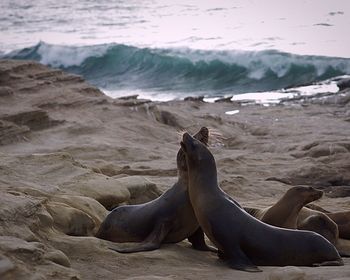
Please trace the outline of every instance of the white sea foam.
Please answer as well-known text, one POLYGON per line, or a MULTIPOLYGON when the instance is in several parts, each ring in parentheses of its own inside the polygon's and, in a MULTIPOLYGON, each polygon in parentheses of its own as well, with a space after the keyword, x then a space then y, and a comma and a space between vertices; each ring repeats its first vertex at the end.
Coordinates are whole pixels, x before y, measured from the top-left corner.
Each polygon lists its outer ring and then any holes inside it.
MULTIPOLYGON (((231 99, 233 101, 239 101, 248 104, 255 103, 267 106, 274 104, 277 104, 282 100, 293 98, 299 96, 311 96, 324 93, 337 93, 339 89, 336 83, 337 77, 336 79, 327 80, 316 84, 274 91, 260 92, 254 92, 234 95, 231 99)), ((138 98, 164 102, 176 99, 179 99, 179 96, 186 96, 186 93, 172 92, 160 92, 150 91, 146 92, 141 90, 117 90, 113 91, 107 90, 103 90, 105 94, 113 98, 117 98, 123 96, 138 95, 138 98)), ((211 96, 207 96, 204 98, 204 102, 213 103, 223 97, 211 96)), ((227 115, 233 115, 239 113, 239 109, 225 112, 227 115)), ((347 74, 337 78, 350 78, 347 74)))
POLYGON ((230 115, 234 115, 239 113, 241 111, 237 110, 234 110, 230 111, 226 111, 225 114, 230 115))
POLYGON ((235 64, 243 67, 249 69, 248 77, 258 80, 264 77, 267 71, 272 71, 279 78, 284 77, 293 66, 308 65, 315 68, 317 75, 320 76, 324 74, 329 67, 331 67, 337 70, 350 73, 350 63, 344 63, 344 60, 334 57, 303 56, 279 52, 274 50, 260 51, 245 51, 241 50, 219 51, 213 51, 197 50, 186 48, 174 48, 168 53, 188 59, 196 63, 203 61, 208 63, 214 61, 220 61, 229 64, 235 64))
POLYGON ((90 46, 89 48, 85 48, 76 46, 50 45, 40 41, 39 47, 37 52, 41 57, 40 62, 44 64, 50 65, 54 67, 64 67, 77 66, 81 65, 84 61, 86 59, 93 56, 98 57, 103 56, 107 50, 109 46, 107 45, 102 45, 90 46))
POLYGON ((339 91, 339 89, 335 81, 328 80, 321 83, 299 87, 292 88, 275 91, 259 92, 247 93, 235 95, 233 96, 232 101, 243 101, 250 100, 256 103, 265 104, 274 104, 278 103, 283 99, 288 99, 293 98, 297 96, 310 96, 322 93, 335 93, 339 91))
POLYGON ((111 97, 114 98, 118 98, 128 96, 132 96, 137 95, 138 97, 136 98, 141 99, 148 99, 148 100, 164 102, 174 100, 179 98, 178 93, 166 92, 147 91, 141 90, 114 90, 102 89, 102 90, 106 95, 111 97))

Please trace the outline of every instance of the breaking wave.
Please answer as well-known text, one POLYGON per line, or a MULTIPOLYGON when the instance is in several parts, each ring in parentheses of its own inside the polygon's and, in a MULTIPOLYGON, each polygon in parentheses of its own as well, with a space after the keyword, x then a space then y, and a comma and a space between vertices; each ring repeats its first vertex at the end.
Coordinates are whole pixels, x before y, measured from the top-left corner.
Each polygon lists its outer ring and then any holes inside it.
POLYGON ((101 88, 112 90, 119 89, 137 89, 157 91, 188 92, 203 92, 209 95, 220 95, 228 92, 235 93, 252 92, 273 90, 307 84, 350 73, 350 59, 333 57, 296 55, 273 50, 259 51, 243 51, 197 50, 181 48, 171 49, 143 48, 119 44, 110 44, 87 46, 70 46, 52 45, 42 42, 34 46, 12 52, 1 56, 5 58, 35 60, 48 65, 81 75, 93 84, 101 88))

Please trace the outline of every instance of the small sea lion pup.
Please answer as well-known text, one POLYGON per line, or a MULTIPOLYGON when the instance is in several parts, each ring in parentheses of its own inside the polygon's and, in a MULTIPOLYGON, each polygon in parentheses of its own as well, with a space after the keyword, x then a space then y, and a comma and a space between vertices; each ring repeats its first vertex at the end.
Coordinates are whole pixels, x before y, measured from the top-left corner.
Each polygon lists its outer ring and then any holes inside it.
POLYGON ((350 239, 350 211, 346 211, 330 212, 323 209, 320 209, 320 212, 322 212, 326 214, 329 217, 338 225, 339 233, 339 237, 342 238, 346 239, 350 239))
POLYGON ((337 224, 330 219, 326 214, 310 209, 304 207, 309 203, 319 199, 323 196, 323 192, 312 187, 300 186, 295 186, 291 188, 273 205, 263 209, 246 207, 243 208, 250 214, 261 221, 271 225, 291 229, 298 229, 314 231, 322 235, 333 244, 335 245, 338 239, 338 229, 337 224))
POLYGON ((316 210, 305 207, 308 203, 312 202, 321 198, 324 192, 311 187, 301 186, 294 186, 287 191, 275 204, 269 207, 261 209, 258 208, 244 207, 247 212, 256 218, 268 224, 275 226, 291 229, 307 230, 316 232, 324 237, 336 247, 341 256, 350 256, 349 244, 345 241, 339 239, 338 225, 326 214, 316 210))
MULTIPOLYGON (((217 251, 205 244, 203 231, 200 228, 189 200, 187 184, 188 184, 188 174, 185 156, 181 148, 177 155, 178 181, 168 190, 158 198, 147 203, 136 205, 130 205, 120 206, 111 211, 111 212, 102 223, 96 235, 99 238, 115 242, 140 242, 130 247, 124 248, 110 247, 110 249, 123 253, 128 253, 153 250, 158 249, 162 243, 176 243, 188 238, 194 249, 203 250, 217 251)), ((205 144, 208 143, 209 132, 207 128, 203 127, 194 137, 205 144)))
POLYGON ((189 197, 197 219, 204 232, 217 247, 219 257, 225 260, 231 268, 253 272, 262 271, 255 265, 284 266, 288 265, 305 266, 332 265, 344 265, 342 260, 334 246, 320 235, 312 232, 291 230, 274 227, 266 224, 251 216, 244 210, 218 186, 216 164, 213 156, 207 147, 185 132, 181 145, 186 155, 189 177, 189 197))
POLYGON ((296 186, 291 188, 273 205, 269 207, 263 209, 253 208, 244 207, 244 209, 255 217, 264 222, 272 225, 285 228, 296 229, 297 227, 298 215, 302 208, 307 204, 313 201, 320 199, 323 195, 323 191, 318 190, 312 187, 296 186))

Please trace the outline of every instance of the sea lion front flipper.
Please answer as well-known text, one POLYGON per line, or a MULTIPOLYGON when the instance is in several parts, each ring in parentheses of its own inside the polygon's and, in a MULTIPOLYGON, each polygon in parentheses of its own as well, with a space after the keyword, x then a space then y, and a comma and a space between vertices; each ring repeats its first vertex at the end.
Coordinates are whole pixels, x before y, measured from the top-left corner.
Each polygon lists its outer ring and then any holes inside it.
POLYGON ((130 253, 155 250, 159 248, 166 235, 168 234, 171 228, 171 223, 166 222, 162 222, 157 225, 143 242, 130 247, 124 248, 119 248, 116 246, 109 246, 109 249, 116 251, 120 253, 130 253))
POLYGON ((224 260, 228 260, 229 258, 224 252, 218 249, 217 256, 220 258, 218 259, 224 260))
POLYGON ((188 240, 191 244, 192 242, 192 247, 197 250, 204 251, 209 251, 214 252, 216 253, 217 251, 218 250, 211 246, 209 246, 205 243, 204 234, 204 233, 200 226, 192 235, 188 237, 188 240))
MULTIPOLYGON (((232 256, 225 260, 225 261, 230 267, 234 269, 241 270, 249 272, 262 272, 262 270, 252 263, 241 249, 237 248, 239 249, 234 250, 234 256, 232 256)), ((228 255, 224 254, 225 257, 228 255)))

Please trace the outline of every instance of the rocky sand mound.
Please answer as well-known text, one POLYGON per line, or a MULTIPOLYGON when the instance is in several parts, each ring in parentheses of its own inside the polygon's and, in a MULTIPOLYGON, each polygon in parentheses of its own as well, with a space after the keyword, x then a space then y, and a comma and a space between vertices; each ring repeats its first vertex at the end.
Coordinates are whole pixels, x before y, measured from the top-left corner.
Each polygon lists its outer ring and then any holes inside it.
POLYGON ((7 279, 143 279, 330 279, 350 277, 350 260, 345 259, 345 267, 297 268, 262 267, 264 273, 254 274, 228 269, 213 253, 193 251, 187 241, 172 245, 165 245, 157 251, 123 255, 107 249, 108 242, 93 237, 101 222, 111 209, 118 205, 140 203, 156 198, 176 181, 176 154, 179 147, 180 131, 196 132, 202 125, 211 128, 210 147, 217 161, 219 182, 222 188, 245 206, 263 207, 272 204, 292 185, 311 185, 324 189, 327 195, 317 203, 330 211, 350 209, 350 92, 346 87, 339 93, 320 98, 307 98, 270 107, 256 105, 244 106, 231 102, 205 103, 198 99, 160 103, 134 98, 111 99, 78 77, 33 62, 23 61, 0 60, 0 279, 7 279), (239 114, 225 115, 225 111, 239 110, 239 114))

